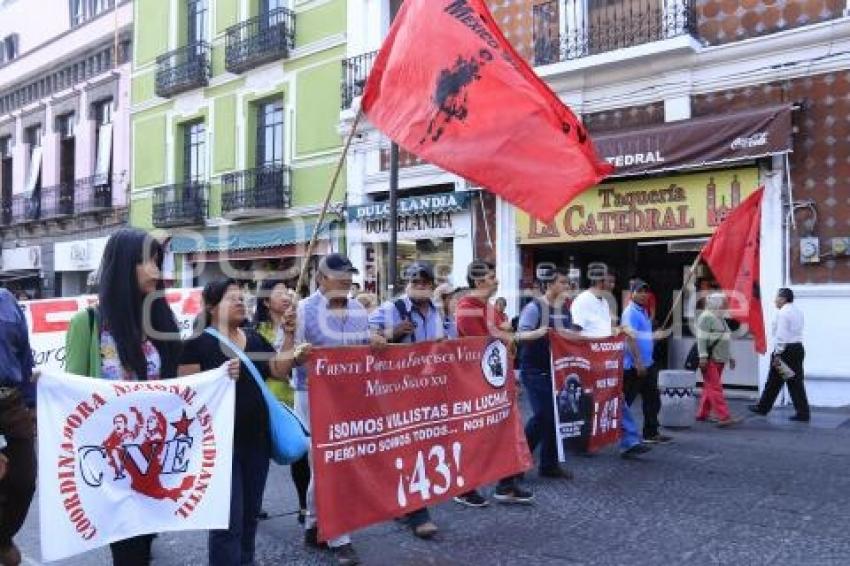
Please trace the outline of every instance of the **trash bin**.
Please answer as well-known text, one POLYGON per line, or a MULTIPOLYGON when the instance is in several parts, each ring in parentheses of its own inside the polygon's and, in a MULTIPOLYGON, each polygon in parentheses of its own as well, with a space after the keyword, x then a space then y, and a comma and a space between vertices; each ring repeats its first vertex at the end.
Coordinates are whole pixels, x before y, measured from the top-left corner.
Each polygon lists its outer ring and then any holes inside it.
POLYGON ((692 427, 695 421, 696 407, 695 389, 696 385, 696 372, 685 370, 661 370, 659 374, 659 387, 661 398, 661 406, 659 414, 659 422, 661 426, 674 428, 679 427, 692 427))

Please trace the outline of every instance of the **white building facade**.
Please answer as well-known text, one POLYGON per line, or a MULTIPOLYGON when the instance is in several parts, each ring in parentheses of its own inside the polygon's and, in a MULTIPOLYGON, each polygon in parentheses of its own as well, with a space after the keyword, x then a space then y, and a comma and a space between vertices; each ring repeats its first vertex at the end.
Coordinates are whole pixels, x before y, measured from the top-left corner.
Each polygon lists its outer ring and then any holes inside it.
POLYGON ((5 51, 0 59, 0 195, 3 201, 0 222, 3 261, 0 276, 7 288, 27 293, 30 297, 75 296, 90 288, 107 235, 126 222, 129 170, 130 42, 132 34, 132 3, 127 0, 5 0, 0 3, 0 40, 5 51))

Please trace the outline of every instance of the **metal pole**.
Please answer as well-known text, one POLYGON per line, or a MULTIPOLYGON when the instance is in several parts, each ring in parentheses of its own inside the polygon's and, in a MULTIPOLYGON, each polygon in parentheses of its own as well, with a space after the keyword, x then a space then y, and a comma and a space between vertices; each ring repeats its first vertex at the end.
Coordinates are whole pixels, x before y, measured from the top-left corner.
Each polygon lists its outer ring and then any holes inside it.
POLYGON ((390 230, 388 248, 388 285, 387 287, 388 297, 393 297, 395 294, 395 287, 398 275, 397 270, 397 230, 398 208, 397 200, 399 167, 399 147, 395 142, 391 143, 390 156, 389 203, 389 218, 390 230))

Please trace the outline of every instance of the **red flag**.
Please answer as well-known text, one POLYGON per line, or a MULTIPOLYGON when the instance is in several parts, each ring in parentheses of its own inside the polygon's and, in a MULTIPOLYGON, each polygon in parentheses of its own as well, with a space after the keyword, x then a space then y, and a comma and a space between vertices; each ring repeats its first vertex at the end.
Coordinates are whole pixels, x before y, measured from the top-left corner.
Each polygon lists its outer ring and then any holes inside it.
POLYGON ((730 312, 738 322, 747 324, 753 336, 756 351, 763 354, 766 350, 766 342, 764 324, 760 295, 760 230, 761 210, 763 187, 755 192, 734 209, 718 227, 701 252, 701 258, 708 265, 722 289, 733 293, 730 312))
POLYGON ((363 94, 362 109, 373 124, 407 151, 494 192, 540 220, 550 222, 554 215, 585 189, 596 184, 614 169, 600 160, 584 127, 507 41, 499 29, 483 0, 406 0, 402 6, 377 57, 363 94))

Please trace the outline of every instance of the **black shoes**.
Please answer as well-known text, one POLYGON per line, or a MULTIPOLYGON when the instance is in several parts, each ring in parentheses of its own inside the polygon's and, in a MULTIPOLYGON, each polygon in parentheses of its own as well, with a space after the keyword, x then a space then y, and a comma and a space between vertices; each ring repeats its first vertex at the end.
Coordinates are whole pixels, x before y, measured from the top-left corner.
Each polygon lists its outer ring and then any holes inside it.
POLYGON ((752 405, 748 405, 747 409, 751 412, 758 415, 765 416, 768 414, 767 411, 764 411, 756 404, 752 405))
POLYGON ((526 504, 531 503, 534 497, 533 493, 517 485, 497 487, 493 496, 498 502, 505 503, 526 504))
POLYGON ((553 479, 561 479, 570 480, 574 479, 572 472, 567 469, 563 468, 559 466, 556 466, 552 468, 541 469, 539 472, 539 476, 544 478, 553 479))
POLYGON ((326 543, 319 543, 317 535, 317 527, 312 527, 305 530, 304 540, 306 545, 313 548, 320 549, 327 549, 328 547, 326 543))
POLYGON ((351 543, 348 543, 331 549, 337 562, 340 566, 354 566, 360 563, 360 559, 351 543))
POLYGON ((809 422, 810 420, 810 416, 803 416, 796 414, 789 418, 790 421, 801 422, 809 422))
POLYGON ((471 507, 484 507, 489 505, 489 501, 476 491, 474 491, 454 497, 454 501, 459 504, 471 507))
POLYGON ((669 436, 658 433, 654 434, 656 435, 645 436, 642 443, 649 444, 666 444, 672 442, 673 438, 669 436))
POLYGON ((642 454, 648 453, 651 449, 650 447, 642 443, 638 443, 621 452, 621 457, 625 459, 629 459, 634 458, 642 454))

